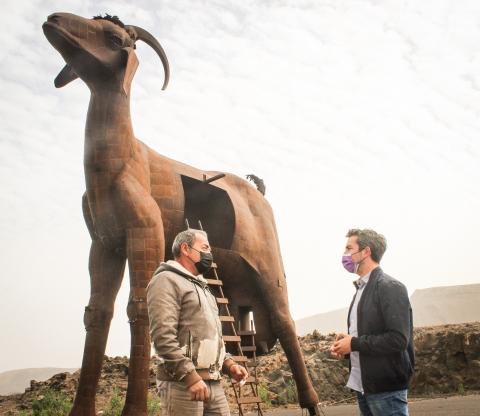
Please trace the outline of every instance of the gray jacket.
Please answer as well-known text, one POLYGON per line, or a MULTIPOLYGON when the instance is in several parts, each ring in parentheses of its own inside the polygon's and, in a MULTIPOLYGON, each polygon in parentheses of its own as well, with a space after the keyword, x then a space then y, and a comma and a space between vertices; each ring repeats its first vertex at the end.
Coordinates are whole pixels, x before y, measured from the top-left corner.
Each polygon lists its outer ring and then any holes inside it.
POLYGON ((176 261, 171 260, 166 263, 162 263, 156 271, 147 288, 147 300, 150 323, 150 335, 160 362, 158 366, 157 379, 167 381, 184 381, 188 387, 201 379, 210 379, 217 380, 221 378, 222 365, 226 370, 233 362, 226 354, 216 300, 208 288, 206 281, 201 275, 195 276, 176 261))

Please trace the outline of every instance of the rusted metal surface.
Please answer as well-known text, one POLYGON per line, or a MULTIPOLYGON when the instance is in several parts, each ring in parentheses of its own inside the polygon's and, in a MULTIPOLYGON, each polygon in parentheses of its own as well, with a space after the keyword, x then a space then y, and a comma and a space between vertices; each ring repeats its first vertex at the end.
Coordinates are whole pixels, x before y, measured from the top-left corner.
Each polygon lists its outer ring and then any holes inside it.
POLYGON ((131 345, 128 388, 123 416, 147 416, 146 405, 150 351, 145 289, 156 267, 170 255, 170 248, 176 234, 184 229, 184 224, 201 222, 208 231, 216 262, 224 277, 225 292, 230 300, 233 315, 238 315, 239 308, 249 306, 255 315, 256 342, 260 352, 268 350, 279 339, 286 353, 297 385, 300 404, 304 407, 312 407, 318 400, 307 373, 289 310, 286 283, 272 209, 262 194, 245 180, 234 175, 211 171, 205 172, 160 155, 134 137, 130 114, 130 88, 138 63, 134 48, 137 41, 144 41, 157 52, 165 72, 163 87, 167 86, 170 72, 166 55, 157 40, 138 26, 124 25, 118 18, 109 16, 87 19, 69 13, 54 13, 43 25, 45 36, 67 63, 55 80, 55 85, 60 88, 79 77, 92 92, 86 122, 84 163, 86 190, 82 202, 85 220, 92 239, 89 264, 91 280, 91 296, 84 318, 87 331, 80 380, 71 415, 95 416, 95 393, 99 378, 115 299, 121 284, 127 259, 130 273, 130 299, 127 310, 131 332, 131 345))

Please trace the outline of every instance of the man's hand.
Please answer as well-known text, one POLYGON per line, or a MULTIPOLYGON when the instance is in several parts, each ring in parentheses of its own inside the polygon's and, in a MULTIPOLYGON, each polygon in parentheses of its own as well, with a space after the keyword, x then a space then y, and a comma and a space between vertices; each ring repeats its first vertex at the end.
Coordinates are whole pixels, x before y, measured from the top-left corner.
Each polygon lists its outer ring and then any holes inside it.
POLYGON ((230 375, 236 382, 240 382, 242 380, 246 380, 248 377, 248 372, 245 367, 242 366, 238 364, 233 364, 229 369, 230 375))
MULTIPOLYGON (((334 344, 332 344, 330 348, 330 352, 331 356, 339 360, 343 359, 344 357, 344 355, 340 354, 336 354, 338 353, 334 352, 334 344)), ((335 342, 345 337, 347 335, 343 333, 337 333, 336 335, 335 342)))
POLYGON ((338 360, 340 360, 344 358, 344 355, 335 353, 333 350, 333 344, 330 348, 330 355, 334 358, 338 360))
POLYGON ((336 340, 330 350, 333 356, 338 359, 343 358, 343 356, 351 352, 351 342, 352 336, 344 333, 338 333, 336 336, 336 340))
POLYGON ((204 381, 203 380, 199 380, 199 381, 189 387, 188 389, 190 393, 192 402, 193 401, 205 401, 209 399, 209 395, 208 388, 204 381))
POLYGON ((337 333, 336 336, 335 341, 337 341, 348 336, 348 334, 344 333, 337 333))

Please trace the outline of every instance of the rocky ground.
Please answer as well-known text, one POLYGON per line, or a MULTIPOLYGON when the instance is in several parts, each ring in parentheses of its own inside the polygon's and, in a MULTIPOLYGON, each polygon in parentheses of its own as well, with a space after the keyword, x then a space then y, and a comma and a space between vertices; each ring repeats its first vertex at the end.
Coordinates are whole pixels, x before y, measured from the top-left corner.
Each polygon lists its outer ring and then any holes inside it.
MULTIPOLYGON (((415 329, 416 370, 410 385, 410 395, 414 397, 422 397, 455 393, 462 394, 468 391, 480 391, 480 322, 420 328, 415 329)), ((308 370, 321 402, 332 403, 347 401, 353 397, 349 389, 344 387, 348 378, 348 362, 332 359, 328 353, 335 334, 323 335, 315 332, 300 338, 302 348, 308 370)), ((260 382, 268 391, 273 405, 284 404, 285 392, 289 391, 292 381, 291 373, 281 347, 277 345, 270 354, 260 358, 259 373, 260 382)))
MULTIPOLYGON (((444 396, 455 394, 460 395, 471 392, 480 391, 480 322, 472 323, 421 328, 415 330, 416 370, 411 383, 410 397, 421 397, 444 396)), ((331 359, 328 350, 334 338, 334 334, 325 335, 315 332, 299 339, 309 373, 321 402, 327 405, 352 402, 353 394, 344 387, 348 376, 347 362, 331 359)), ((291 371, 282 349, 278 344, 268 355, 259 358, 257 368, 260 394, 269 409, 296 403, 296 391, 291 371)), ((31 409, 32 403, 44 394, 49 389, 61 391, 73 397, 78 382, 79 372, 73 374, 61 373, 44 382, 31 381, 31 387, 23 394, 8 396, 0 396, 0 415, 13 415, 23 410, 31 409)), ((128 371, 128 361, 126 357, 105 358, 97 396, 97 410, 104 409, 117 388, 122 394, 126 391, 128 371)), ((150 390, 153 395, 155 391, 155 364, 152 359, 150 371, 150 390)), ((233 410, 235 406, 232 389, 227 388, 233 410)))

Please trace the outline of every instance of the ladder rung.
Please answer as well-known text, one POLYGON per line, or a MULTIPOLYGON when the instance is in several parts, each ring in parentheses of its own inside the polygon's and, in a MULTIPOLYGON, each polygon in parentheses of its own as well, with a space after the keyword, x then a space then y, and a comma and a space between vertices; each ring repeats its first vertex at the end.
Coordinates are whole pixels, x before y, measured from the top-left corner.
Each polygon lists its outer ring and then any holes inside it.
POLYGON ((248 352, 252 352, 256 351, 256 346, 241 346, 242 350, 243 351, 248 352))
POLYGON ((240 404, 249 404, 258 403, 262 403, 262 400, 258 397, 240 397, 237 399, 237 403, 240 404))
POLYGON ((220 315, 222 316, 219 316, 221 322, 235 322, 235 318, 232 316, 224 315, 220 315))
POLYGON ((239 363, 243 363, 241 364, 246 365, 247 368, 252 367, 256 367, 260 364, 259 363, 258 361, 251 361, 248 357, 244 356, 233 356, 231 357, 235 362, 239 363))
POLYGON ((229 304, 228 298, 216 298, 217 303, 220 304, 229 304))
POLYGON ((206 279, 206 280, 209 285, 216 286, 221 286, 223 285, 223 281, 218 279, 206 279))
POLYGON ((241 339, 240 336, 224 335, 223 338, 224 342, 240 342, 241 339))
MULTIPOLYGON (((249 376, 245 381, 245 383, 258 384, 258 382, 257 378, 253 376, 249 376)), ((237 387, 239 385, 236 383, 233 384, 237 387)))
POLYGON ((246 331, 242 330, 238 330, 237 333, 238 335, 242 336, 246 336, 255 335, 255 331, 250 331, 252 330, 246 331))

